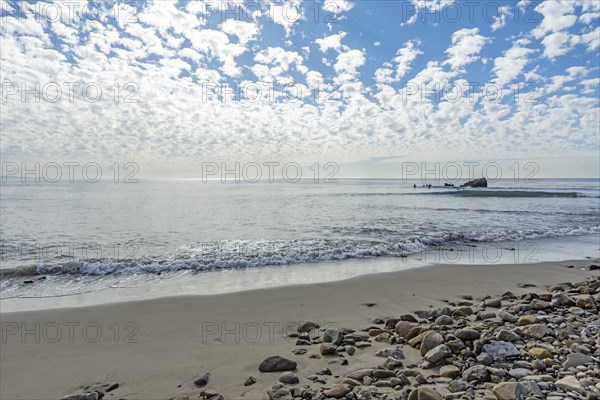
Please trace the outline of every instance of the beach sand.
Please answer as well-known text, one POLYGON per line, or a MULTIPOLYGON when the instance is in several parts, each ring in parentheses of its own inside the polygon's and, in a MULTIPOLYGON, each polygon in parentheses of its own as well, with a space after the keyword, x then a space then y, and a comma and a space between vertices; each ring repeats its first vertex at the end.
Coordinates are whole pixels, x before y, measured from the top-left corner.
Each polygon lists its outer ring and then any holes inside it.
MULTIPOLYGON (((105 395, 109 399, 167 399, 177 395, 197 398, 202 389, 214 389, 226 398, 265 399, 269 388, 278 382, 280 372, 260 373, 257 366, 268 356, 279 355, 296 361, 300 383, 321 387, 305 378, 324 366, 330 368, 335 376, 326 376, 328 387, 348 373, 364 367, 373 367, 383 362, 373 355, 376 350, 391 345, 373 341, 371 347, 357 350, 353 356, 346 355, 350 365, 341 365, 341 356, 324 356, 318 359, 308 358, 312 354, 319 354, 319 346, 295 346, 296 339, 286 337, 287 333, 294 332, 299 321, 313 321, 325 326, 354 328, 358 331, 370 327, 374 318, 398 317, 403 314, 446 306, 444 300, 457 301, 460 295, 468 294, 473 296, 496 295, 509 291, 517 295, 533 291, 545 291, 544 285, 581 281, 599 273, 582 269, 597 262, 597 259, 521 265, 439 265, 396 272, 368 275, 330 283, 291 286, 210 296, 184 296, 92 306, 25 312, 1 313, 2 339, 0 357, 0 398, 5 399, 56 399, 78 392, 82 386, 110 381, 119 383, 119 387, 105 395), (203 372, 211 373, 208 385, 201 389, 194 386, 193 379, 203 372), (258 382, 250 386, 242 385, 249 376, 254 376, 258 382), (295 355, 291 350, 306 347, 307 354, 295 355), (536 284, 535 288, 520 288, 523 283, 536 284)), ((404 346, 405 365, 422 361, 418 350, 404 346)))

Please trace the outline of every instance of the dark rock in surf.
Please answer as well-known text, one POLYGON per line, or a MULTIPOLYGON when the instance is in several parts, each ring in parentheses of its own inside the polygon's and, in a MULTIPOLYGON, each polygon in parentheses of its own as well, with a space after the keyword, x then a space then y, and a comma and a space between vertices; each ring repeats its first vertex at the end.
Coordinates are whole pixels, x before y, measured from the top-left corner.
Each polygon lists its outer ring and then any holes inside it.
POLYGON ((464 183, 466 184, 461 185, 461 187, 488 187, 488 184, 486 178, 480 178, 464 183))

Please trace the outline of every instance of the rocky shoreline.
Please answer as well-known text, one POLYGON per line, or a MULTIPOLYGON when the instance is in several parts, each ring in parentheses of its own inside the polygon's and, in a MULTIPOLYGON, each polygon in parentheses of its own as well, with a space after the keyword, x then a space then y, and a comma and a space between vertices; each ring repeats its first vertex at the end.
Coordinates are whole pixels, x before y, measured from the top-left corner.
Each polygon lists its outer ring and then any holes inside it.
MULTIPOLYGON (((600 399, 600 318, 597 311, 600 298, 600 279, 596 278, 573 284, 567 282, 550 286, 545 292, 535 291, 518 297, 508 291, 499 296, 474 299, 469 295, 447 302, 448 306, 440 309, 419 311, 394 318, 372 320, 374 325, 359 332, 351 329, 327 330, 311 340, 310 333, 318 330, 318 324, 310 321, 298 326, 298 346, 310 345, 319 346, 319 357, 332 357, 332 366, 348 361, 357 348, 370 348, 378 343, 392 345, 375 351, 375 356, 381 357, 381 363, 336 378, 331 369, 321 370, 307 377, 319 386, 288 387, 299 380, 290 378, 294 373, 284 372, 268 394, 271 400, 304 399, 399 399, 422 400, 459 399, 496 399, 503 400, 526 399, 600 399), (422 360, 419 364, 405 364, 405 350, 418 350, 422 360)), ((271 357, 262 362, 271 366, 267 371, 295 370, 296 363, 283 357, 271 357)), ((307 353, 295 350, 295 354, 307 353)))
MULTIPOLYGON (((597 311, 600 300, 600 277, 596 276, 577 283, 566 282, 543 287, 528 283, 519 284, 522 294, 518 296, 509 291, 493 296, 475 298, 468 294, 444 300, 445 306, 384 318, 374 317, 367 326, 344 327, 319 326, 319 321, 303 321, 288 337, 291 341, 288 354, 272 355, 256 362, 256 373, 233 385, 248 387, 248 392, 234 398, 246 399, 267 398, 272 400, 377 399, 437 400, 446 399, 495 399, 504 400, 527 399, 600 399, 600 318, 597 311), (258 383, 265 388, 262 396, 252 390, 258 383)), ((211 388, 211 373, 202 370, 192 381, 197 390, 196 394, 173 396, 170 400, 222 400, 228 398, 217 388, 211 388)), ((84 388, 64 400, 96 400, 104 398, 120 398, 109 392, 120 386, 115 382, 106 382, 84 388)), ((371 311, 375 303, 363 303, 362 307, 371 311)), ((598 266, 592 265, 586 269, 595 270, 598 266)))

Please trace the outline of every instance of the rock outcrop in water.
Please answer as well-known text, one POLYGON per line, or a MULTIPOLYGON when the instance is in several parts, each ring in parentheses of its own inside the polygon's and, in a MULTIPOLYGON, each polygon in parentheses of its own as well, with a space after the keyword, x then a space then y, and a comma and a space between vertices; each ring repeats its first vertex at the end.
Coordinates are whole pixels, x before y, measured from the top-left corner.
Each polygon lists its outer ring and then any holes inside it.
POLYGON ((466 184, 461 185, 461 187, 488 187, 488 184, 486 178, 480 178, 464 183, 466 184))

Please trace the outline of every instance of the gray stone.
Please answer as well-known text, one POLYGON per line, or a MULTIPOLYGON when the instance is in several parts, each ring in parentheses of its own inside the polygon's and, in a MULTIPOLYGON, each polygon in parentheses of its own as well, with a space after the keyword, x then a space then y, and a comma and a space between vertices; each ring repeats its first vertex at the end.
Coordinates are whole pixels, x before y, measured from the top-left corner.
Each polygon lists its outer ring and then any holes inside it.
POLYGON ((538 384, 535 382, 529 381, 531 382, 522 382, 523 385, 527 391, 527 393, 531 396, 539 396, 539 397, 543 396, 543 393, 538 384))
POLYGON ((461 339, 454 339, 456 340, 451 340, 446 342, 446 345, 450 348, 453 353, 458 353, 462 350, 466 348, 465 344, 464 343, 461 339))
POLYGON ((208 382, 210 374, 208 373, 202 373, 195 378, 193 382, 194 382, 195 386, 200 387, 201 387, 205 386, 208 382))
POLYGON ((568 376, 554 382, 555 386, 565 391, 573 391, 581 394, 585 394, 586 390, 577 379, 573 376, 568 376))
POLYGON ((316 372, 316 375, 332 375, 332 373, 330 369, 328 368, 322 368, 316 372))
POLYGON ((351 390, 350 386, 343 384, 337 384, 331 388, 324 391, 323 394, 328 398, 335 398, 337 399, 345 397, 347 394, 351 392, 351 390))
POLYGON ((304 332, 309 332, 320 327, 319 326, 318 324, 311 321, 306 321, 301 323, 297 326, 297 331, 301 333, 304 332))
POLYGON ((490 375, 485 366, 480 365, 476 365, 467 369, 463 372, 462 377, 465 381, 469 382, 475 380, 482 382, 488 382, 490 379, 490 375))
POLYGON ((395 346, 397 347, 392 347, 380 350, 375 353, 375 356, 380 357, 385 357, 383 358, 392 357, 398 359, 404 359, 405 357, 402 350, 399 347, 395 346))
POLYGON ((292 400, 293 396, 291 395, 290 390, 280 383, 273 386, 271 390, 266 390, 270 400, 292 400))
POLYGON ((360 369, 348 374, 346 377, 349 378, 354 379, 358 381, 362 381, 365 376, 370 376, 374 373, 374 369, 360 369))
POLYGON ((561 306, 570 307, 577 305, 576 304, 575 300, 574 300, 566 294, 561 292, 557 292, 559 293, 556 293, 552 296, 555 301, 561 306))
POLYGON ((408 397, 408 400, 442 400, 442 395, 438 392, 432 388, 428 387, 419 387, 412 390, 408 397))
POLYGON ((581 296, 576 296, 575 301, 576 299, 576 306, 581 308, 584 309, 594 309, 596 308, 596 304, 594 299, 593 296, 589 295, 579 295, 581 296))
POLYGON ((335 354, 337 350, 337 346, 335 344, 331 343, 327 343, 323 342, 325 343, 321 343, 320 350, 320 354, 323 355, 331 355, 335 354))
POLYGON ((465 381, 461 379, 455 379, 448 384, 448 390, 453 393, 459 392, 463 392, 467 390, 469 386, 469 384, 465 381))
POLYGON ((205 399, 211 399, 215 400, 219 399, 223 399, 223 398, 216 390, 212 389, 208 389, 200 392, 200 396, 205 399))
POLYGON ((549 308, 550 308, 550 303, 547 302, 542 300, 536 299, 531 302, 531 305, 534 310, 545 310, 549 308))
POLYGON ((527 394, 526 388, 521 384, 517 382, 504 382, 493 387, 492 391, 498 400, 519 400, 524 399, 527 394))
POLYGON ((388 357, 384 363, 384 367, 389 369, 392 370, 399 368, 403 366, 403 362, 400 360, 393 357, 388 357))
POLYGON ((441 344, 432 349, 425 354, 424 358, 433 364, 438 364, 445 360, 446 358, 451 356, 452 354, 451 350, 444 344, 441 344))
POLYGON ((500 329, 502 330, 499 330, 496 336, 496 339, 500 341, 512 342, 519 341, 520 339, 519 335, 514 332, 504 329, 500 329))
POLYGON ((498 314, 498 317, 505 322, 515 323, 518 321, 518 317, 510 313, 505 310, 501 310, 498 314))
POLYGON ((496 339, 505 342, 515 342, 519 340, 521 340, 520 336, 518 335, 514 332, 510 331, 507 329, 500 329, 496 335, 496 339))
POLYGON ((529 325, 522 329, 523 333, 528 336, 537 339, 541 339, 547 336, 554 336, 554 331, 550 328, 545 325, 546 324, 537 323, 529 325))
POLYGON ((497 298, 493 299, 486 299, 484 302, 485 306, 494 308, 498 308, 501 307, 501 299, 497 298))
POLYGON ((89 393, 77 394, 68 396, 61 399, 64 400, 99 400, 100 396, 98 392, 91 392, 89 393))
POLYGON ((249 386, 255 384, 257 381, 255 377, 251 376, 249 376, 244 382, 244 386, 249 386))
POLYGON ((420 334, 421 330, 420 325, 416 323, 405 321, 399 321, 395 326, 395 330, 398 335, 405 340, 409 340, 415 337, 420 334))
POLYGON ((337 345, 340 345, 343 340, 343 336, 342 332, 339 331, 334 329, 328 329, 324 331, 323 340, 326 342, 333 343, 337 345))
POLYGON ((295 373, 287 371, 282 373, 279 378, 279 381, 286 384, 295 384, 299 383, 299 379, 297 375, 295 373))
POLYGON ((440 376, 443 377, 454 379, 461 375, 461 370, 457 367, 453 365, 445 365, 440 368, 440 376))
POLYGON ((454 332, 455 336, 462 340, 474 340, 479 339, 481 335, 479 331, 472 329, 464 328, 466 329, 460 329, 454 332))
POLYGON ((454 324, 454 321, 452 317, 446 315, 442 315, 435 320, 435 324, 438 325, 450 325, 454 324))
POLYGON ((508 374, 512 377, 518 380, 526 376, 532 375, 534 373, 530 370, 525 368, 514 368, 510 370, 509 370, 508 374))
POLYGON ((444 343, 444 339, 442 335, 435 331, 427 331, 423 336, 420 347, 420 352, 421 356, 425 356, 426 353, 437 346, 444 343))
POLYGON ((519 351, 512 343, 503 341, 498 341, 487 344, 483 346, 483 350, 493 358, 494 360, 502 358, 514 357, 519 355, 519 351))
POLYGON ((373 371, 373 377, 377 379, 384 379, 389 378, 397 376, 396 375, 393 371, 380 369, 377 369, 373 371))
POLYGON ((483 365, 484 365, 488 366, 492 364, 494 360, 490 355, 485 352, 483 352, 477 356, 477 362, 483 365))
POLYGON ((592 358, 591 357, 581 353, 572 353, 567 356, 567 360, 563 363, 563 368, 567 369, 571 368, 575 368, 578 366, 582 365, 591 364, 594 362, 592 358))

